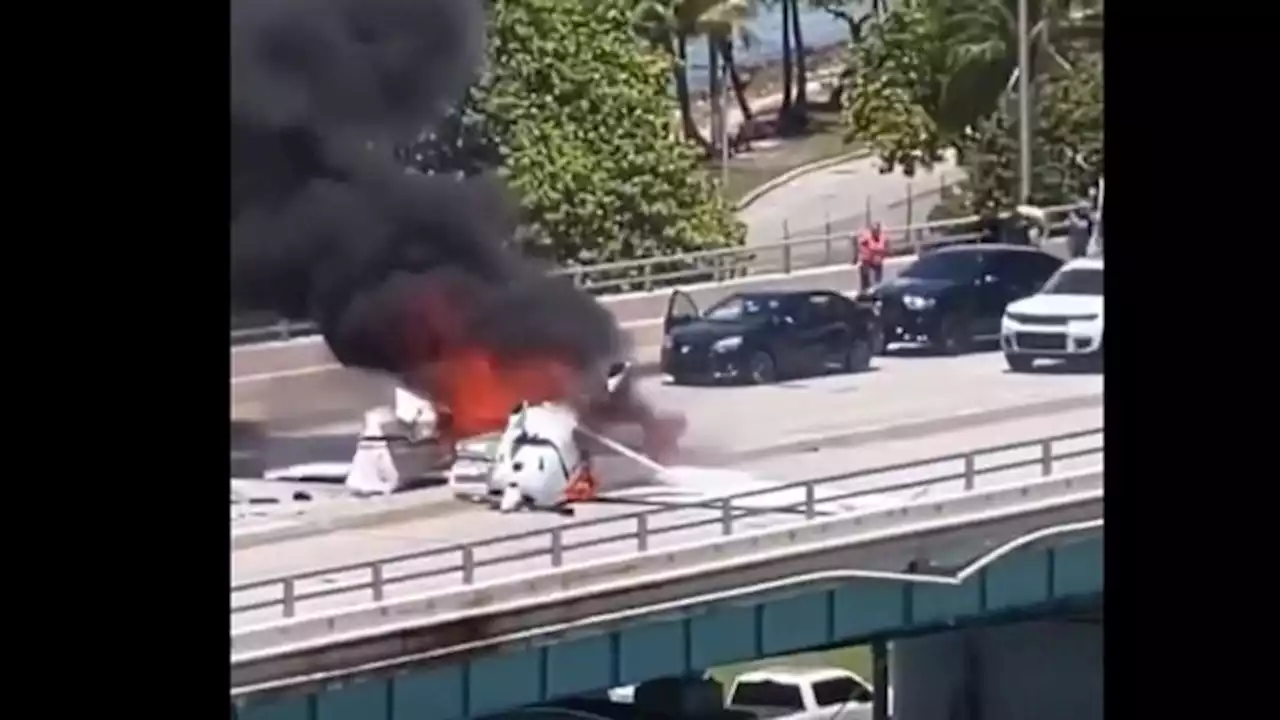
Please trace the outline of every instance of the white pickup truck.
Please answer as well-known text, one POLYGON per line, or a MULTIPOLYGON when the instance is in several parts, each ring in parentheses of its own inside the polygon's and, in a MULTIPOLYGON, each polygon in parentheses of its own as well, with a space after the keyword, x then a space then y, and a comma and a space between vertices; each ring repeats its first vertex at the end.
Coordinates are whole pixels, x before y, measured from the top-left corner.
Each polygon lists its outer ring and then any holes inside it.
POLYGON ((756 717, 771 720, 871 720, 873 693, 871 684, 852 672, 836 668, 777 668, 744 673, 735 679, 729 692, 726 705, 728 709, 748 712, 756 717))

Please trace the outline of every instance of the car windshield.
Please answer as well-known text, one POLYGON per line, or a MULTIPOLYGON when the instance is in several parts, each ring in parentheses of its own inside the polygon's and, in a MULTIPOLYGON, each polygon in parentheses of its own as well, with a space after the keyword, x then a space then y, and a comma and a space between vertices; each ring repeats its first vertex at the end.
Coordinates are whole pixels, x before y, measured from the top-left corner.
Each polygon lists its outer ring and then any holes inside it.
POLYGON ((939 252, 922 256, 908 268, 901 273, 901 277, 929 280, 947 280, 960 281, 972 279, 976 274, 980 259, 977 252, 939 252))
POLYGON ((743 296, 732 296, 714 305, 704 313, 704 318, 713 321, 739 321, 747 318, 765 315, 779 306, 779 301, 775 298, 767 298, 743 296))
POLYGON ((1086 268, 1074 268, 1062 270, 1049 280, 1041 294, 1060 295, 1078 295, 1103 296, 1103 273, 1102 269, 1086 268))

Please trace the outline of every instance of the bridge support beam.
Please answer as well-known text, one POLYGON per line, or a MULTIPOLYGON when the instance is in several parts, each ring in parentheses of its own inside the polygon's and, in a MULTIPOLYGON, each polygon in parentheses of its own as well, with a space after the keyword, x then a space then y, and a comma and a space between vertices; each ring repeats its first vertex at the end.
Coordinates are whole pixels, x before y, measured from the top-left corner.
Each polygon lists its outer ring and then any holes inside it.
POLYGON ((888 689, 892 686, 889 671, 888 644, 886 640, 880 639, 872 642, 872 681, 873 689, 872 720, 889 720, 890 714, 888 689))
POLYGON ((890 660, 894 699, 893 720, 1095 720, 1103 720, 1103 667, 1102 624, 1055 620, 974 628, 894 641, 890 660))

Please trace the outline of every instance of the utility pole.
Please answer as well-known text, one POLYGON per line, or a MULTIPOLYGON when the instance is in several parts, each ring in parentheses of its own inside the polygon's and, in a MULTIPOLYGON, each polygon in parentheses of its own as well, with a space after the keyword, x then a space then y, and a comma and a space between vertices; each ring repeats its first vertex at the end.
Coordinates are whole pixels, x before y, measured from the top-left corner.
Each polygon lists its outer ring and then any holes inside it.
POLYGON ((1020 192, 1019 203, 1028 203, 1031 195, 1031 159, 1030 74, 1028 23, 1028 0, 1018 0, 1017 13, 1018 55, 1019 144, 1020 192))

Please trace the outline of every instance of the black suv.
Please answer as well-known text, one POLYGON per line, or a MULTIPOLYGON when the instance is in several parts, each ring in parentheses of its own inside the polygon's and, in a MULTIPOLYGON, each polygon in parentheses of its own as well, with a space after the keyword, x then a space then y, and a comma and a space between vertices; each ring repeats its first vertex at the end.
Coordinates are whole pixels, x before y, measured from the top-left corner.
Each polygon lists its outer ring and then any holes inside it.
POLYGON ((894 278, 863 292, 859 298, 878 303, 884 328, 886 345, 895 341, 925 343, 945 354, 958 354, 968 351, 973 341, 998 339, 1003 311, 1010 302, 1036 293, 1064 262, 1060 258, 1033 247, 1002 244, 977 244, 945 247, 923 255, 894 278))
POLYGON ((868 368, 872 357, 883 348, 883 334, 873 308, 831 291, 754 292, 729 295, 702 313, 688 295, 676 290, 671 297, 663 328, 665 332, 661 363, 663 372, 679 383, 694 381, 735 381, 756 384, 769 383, 780 377, 814 374, 830 371, 857 372, 868 368))

